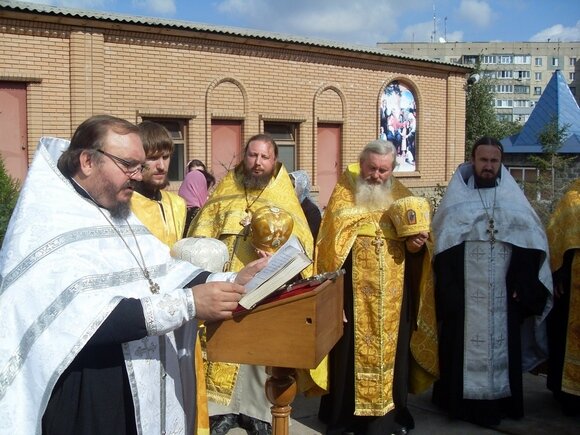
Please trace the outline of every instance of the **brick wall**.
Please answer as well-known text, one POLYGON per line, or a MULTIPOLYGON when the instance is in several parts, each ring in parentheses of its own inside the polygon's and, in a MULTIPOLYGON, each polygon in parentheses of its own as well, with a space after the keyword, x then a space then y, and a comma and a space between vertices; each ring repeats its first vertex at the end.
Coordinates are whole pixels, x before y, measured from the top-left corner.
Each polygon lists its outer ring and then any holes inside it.
POLYGON ((391 80, 398 80, 414 91, 417 104, 417 172, 398 175, 407 186, 423 192, 438 184, 446 184, 457 165, 463 161, 465 129, 465 74, 455 68, 389 57, 367 56, 336 49, 335 56, 328 50, 306 50, 298 44, 267 44, 257 41, 238 42, 235 38, 202 39, 194 32, 163 31, 124 24, 109 28, 82 19, 83 26, 44 23, 40 14, 35 21, 19 21, 0 18, 0 80, 28 81, 28 133, 31 156, 40 135, 69 137, 77 125, 92 114, 107 113, 138 122, 144 114, 151 116, 180 117, 188 119, 188 154, 211 162, 211 118, 243 119, 245 139, 262 130, 264 120, 292 121, 300 123, 297 167, 308 171, 316 184, 316 126, 318 122, 342 123, 343 127, 342 167, 356 160, 363 145, 377 137, 379 128, 378 109, 380 95, 391 80))

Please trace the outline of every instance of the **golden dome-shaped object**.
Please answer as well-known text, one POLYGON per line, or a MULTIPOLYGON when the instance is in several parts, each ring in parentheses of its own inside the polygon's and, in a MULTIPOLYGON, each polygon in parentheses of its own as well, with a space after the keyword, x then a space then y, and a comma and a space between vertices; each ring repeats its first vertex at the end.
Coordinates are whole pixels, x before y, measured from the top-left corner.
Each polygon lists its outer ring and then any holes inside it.
POLYGON ((429 200, 422 197, 408 196, 395 201, 390 207, 387 212, 396 230, 398 237, 405 237, 423 232, 429 232, 431 220, 431 206, 429 200))
POLYGON ((266 252, 273 253, 285 243, 291 235, 294 223, 292 217, 287 211, 275 206, 265 206, 260 208, 254 213, 250 224, 252 244, 255 248, 266 252))

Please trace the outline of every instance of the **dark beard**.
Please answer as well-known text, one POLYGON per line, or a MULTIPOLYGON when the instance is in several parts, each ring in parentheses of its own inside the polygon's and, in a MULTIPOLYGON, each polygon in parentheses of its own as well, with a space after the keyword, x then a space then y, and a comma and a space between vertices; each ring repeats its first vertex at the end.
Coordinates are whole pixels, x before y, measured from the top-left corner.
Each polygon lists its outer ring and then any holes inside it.
MULTIPOLYGON (((108 209, 111 215, 114 220, 123 220, 127 219, 131 212, 130 205, 130 201, 126 202, 115 201, 114 205, 109 208, 108 209)), ((111 198, 115 198, 117 190, 111 183, 105 182, 102 188, 103 194, 111 198)), ((126 182, 126 186, 130 186, 136 189, 138 182, 131 179, 126 182)))
POLYGON ((269 173, 265 173, 261 175, 257 176, 249 174, 244 171, 242 179, 242 183, 246 189, 262 189, 266 187, 269 183, 272 176, 273 175, 269 173))
POLYGON ((475 186, 479 188, 491 188, 496 186, 498 178, 497 174, 495 177, 489 179, 485 178, 482 178, 475 174, 474 175, 475 186))
POLYGON ((142 181, 136 183, 135 190, 142 195, 150 199, 155 200, 161 200, 160 190, 166 187, 169 183, 168 181, 161 187, 153 186, 142 181))

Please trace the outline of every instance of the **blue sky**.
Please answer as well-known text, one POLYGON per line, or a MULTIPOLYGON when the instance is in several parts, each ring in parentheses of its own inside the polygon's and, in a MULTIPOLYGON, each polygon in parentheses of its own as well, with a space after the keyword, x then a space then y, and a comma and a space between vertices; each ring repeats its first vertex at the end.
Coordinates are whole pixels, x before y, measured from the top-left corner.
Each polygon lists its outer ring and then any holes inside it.
POLYGON ((348 43, 374 46, 378 42, 427 42, 443 38, 450 42, 521 41, 580 41, 580 3, 576 0, 458 0, 335 0, 38 0, 30 2, 140 16, 183 20, 198 23, 246 28, 348 43))

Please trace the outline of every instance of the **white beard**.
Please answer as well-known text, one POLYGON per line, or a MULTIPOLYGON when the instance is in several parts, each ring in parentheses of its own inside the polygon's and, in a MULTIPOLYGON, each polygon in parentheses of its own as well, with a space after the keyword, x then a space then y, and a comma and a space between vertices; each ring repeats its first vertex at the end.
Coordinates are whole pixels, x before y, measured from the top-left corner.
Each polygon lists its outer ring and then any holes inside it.
POLYGON ((382 184, 369 184, 364 180, 359 177, 356 182, 355 199, 356 205, 365 208, 369 211, 386 210, 390 206, 393 201, 392 192, 392 181, 390 178, 382 184))

